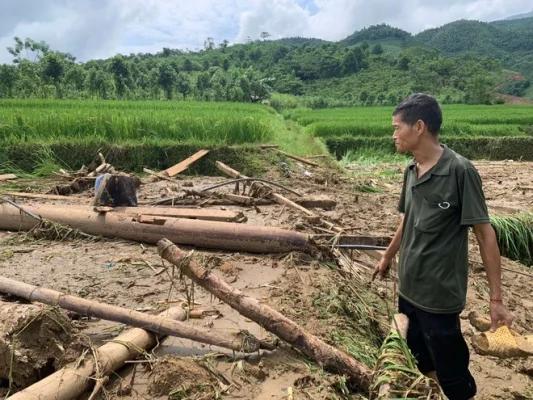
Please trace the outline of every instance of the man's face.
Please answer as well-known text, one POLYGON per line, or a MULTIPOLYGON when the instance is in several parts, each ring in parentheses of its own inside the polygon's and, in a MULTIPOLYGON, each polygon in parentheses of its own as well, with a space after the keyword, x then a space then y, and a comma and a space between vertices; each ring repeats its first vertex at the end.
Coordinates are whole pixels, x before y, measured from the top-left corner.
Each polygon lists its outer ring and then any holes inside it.
POLYGON ((420 137, 417 128, 417 123, 412 126, 410 126, 402 120, 401 115, 397 115, 393 117, 392 125, 394 129, 393 138, 397 151, 401 153, 411 152, 417 145, 420 137))

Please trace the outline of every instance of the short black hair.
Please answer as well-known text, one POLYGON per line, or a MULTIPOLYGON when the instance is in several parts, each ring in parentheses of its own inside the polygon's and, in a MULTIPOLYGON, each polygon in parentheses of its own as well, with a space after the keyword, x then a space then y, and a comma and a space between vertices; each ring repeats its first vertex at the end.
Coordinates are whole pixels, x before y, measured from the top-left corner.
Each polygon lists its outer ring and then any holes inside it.
POLYGON ((427 126, 429 131, 435 135, 439 133, 443 121, 442 112, 439 104, 435 98, 427 94, 419 93, 415 93, 404 99, 396 108, 393 113, 393 116, 399 116, 406 123, 412 127, 418 120, 422 120, 427 126))

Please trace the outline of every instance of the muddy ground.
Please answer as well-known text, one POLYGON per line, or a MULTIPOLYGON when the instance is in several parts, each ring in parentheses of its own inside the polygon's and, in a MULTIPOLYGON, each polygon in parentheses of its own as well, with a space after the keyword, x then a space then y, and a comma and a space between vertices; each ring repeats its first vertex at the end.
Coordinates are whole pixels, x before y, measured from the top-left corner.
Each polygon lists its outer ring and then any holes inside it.
MULTIPOLYGON (((117 372, 97 398, 147 399, 186 398, 269 399, 318 399, 363 398, 357 395, 343 394, 343 384, 289 348, 248 356, 182 339, 168 338, 148 358, 138 360, 117 372)), ((23 241, 20 235, 0 231, 0 271, 3 276, 50 288, 86 298, 154 314, 170 305, 186 305, 191 283, 183 279, 176 288, 171 285, 171 268, 158 257, 155 247, 120 240, 51 242, 47 241, 23 241)), ((196 257, 211 256, 210 265, 217 276, 250 295, 276 308, 328 342, 332 342, 332 317, 317 299, 331 287, 333 271, 309 259, 295 255, 259 255, 230 252, 196 250, 196 257)), ((314 176, 306 177, 296 171, 287 178, 274 168, 267 176, 306 195, 326 195, 338 201, 335 211, 318 211, 333 222, 361 235, 392 236, 400 219, 396 209, 404 165, 392 164, 375 166, 349 165, 344 171, 312 172, 314 176)), ((519 210, 533 210, 532 163, 508 162, 475 162, 482 177, 491 213, 507 213, 519 210)), ((531 371, 531 360, 502 360, 477 354, 471 349, 471 368, 478 383, 479 399, 533 399, 533 383, 525 371, 531 371)), ((504 258, 503 288, 505 301, 516 317, 514 327, 520 334, 533 334, 533 271, 504 258)), ((191 324, 228 332, 247 330, 259 338, 271 338, 270 334, 226 305, 212 298, 201 289, 194 288, 195 308, 210 311, 205 318, 189 320, 191 324)), ((297 212, 277 204, 258 208, 229 206, 213 208, 244 211, 250 224, 274 226, 311 232, 306 220, 297 212)), ((487 312, 487 283, 477 246, 471 240, 471 266, 467 308, 463 314, 462 328, 467 340, 475 333, 466 316, 471 311, 487 312)), ((201 188, 226 180, 222 177, 192 177, 173 183, 146 179, 138 192, 139 201, 145 203, 168 196, 169 190, 179 194, 182 188, 201 188)), ((124 327, 111 322, 81 319, 73 322, 95 347, 116 336, 124 327)), ((395 301, 395 285, 393 279, 368 285, 368 289, 378 294, 393 308, 395 301)), ((46 193, 58 180, 19 181, 16 190, 46 193)), ((353 252, 362 281, 369 282, 375 261, 362 253, 353 252)), ((91 204, 90 192, 73 196, 69 202, 91 204)), ((33 204, 43 201, 16 199, 19 204, 33 204)), ((0 191, 12 184, 0 184, 0 191)), ((61 201, 46 202, 61 205, 61 201)))

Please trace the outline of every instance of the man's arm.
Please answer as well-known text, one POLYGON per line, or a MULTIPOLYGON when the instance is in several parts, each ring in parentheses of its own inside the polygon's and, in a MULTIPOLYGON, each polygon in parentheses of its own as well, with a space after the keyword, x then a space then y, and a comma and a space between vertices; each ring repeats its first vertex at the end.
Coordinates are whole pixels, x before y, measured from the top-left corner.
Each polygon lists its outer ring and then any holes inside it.
POLYGON ((400 247, 403 231, 403 215, 400 222, 400 223, 394 236, 391 242, 387 248, 381 259, 378 263, 376 267, 375 271, 373 275, 373 279, 379 274, 380 278, 384 279, 390 267, 392 261, 394 257, 397 253, 400 247))
POLYGON ((501 279, 501 258, 495 233, 490 223, 474 224, 474 231, 480 248, 480 252, 486 271, 489 284, 490 293, 491 331, 496 330, 502 321, 509 327, 514 319, 512 315, 503 304, 502 300, 501 279))

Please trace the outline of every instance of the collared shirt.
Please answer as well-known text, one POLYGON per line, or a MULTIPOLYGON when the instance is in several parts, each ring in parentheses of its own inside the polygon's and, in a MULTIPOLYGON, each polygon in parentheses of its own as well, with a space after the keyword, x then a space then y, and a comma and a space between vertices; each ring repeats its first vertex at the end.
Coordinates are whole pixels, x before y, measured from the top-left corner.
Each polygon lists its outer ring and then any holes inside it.
POLYGON ((490 223, 480 176, 470 161, 454 152, 446 146, 442 146, 444 150, 437 164, 419 179, 415 162, 409 164, 405 171, 402 191, 398 207, 399 212, 405 213, 399 259, 399 292, 401 296, 422 310, 435 313, 459 313, 465 308, 468 273, 468 228, 475 224, 490 223))

